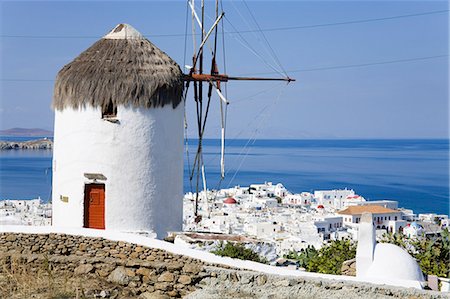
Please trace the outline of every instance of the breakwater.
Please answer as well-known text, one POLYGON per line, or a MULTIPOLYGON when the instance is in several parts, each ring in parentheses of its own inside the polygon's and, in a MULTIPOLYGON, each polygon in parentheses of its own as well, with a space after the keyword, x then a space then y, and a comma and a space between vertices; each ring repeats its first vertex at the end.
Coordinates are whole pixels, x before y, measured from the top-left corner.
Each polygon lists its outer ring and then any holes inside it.
POLYGON ((40 140, 20 141, 0 141, 0 150, 17 150, 22 149, 43 150, 49 150, 53 148, 53 142, 49 139, 38 139, 40 140))

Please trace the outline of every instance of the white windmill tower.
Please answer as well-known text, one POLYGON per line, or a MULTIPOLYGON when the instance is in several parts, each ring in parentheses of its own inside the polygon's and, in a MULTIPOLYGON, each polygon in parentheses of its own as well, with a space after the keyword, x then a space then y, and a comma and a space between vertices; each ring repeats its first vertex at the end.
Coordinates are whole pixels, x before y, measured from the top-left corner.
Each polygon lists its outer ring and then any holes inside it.
POLYGON ((181 69, 173 60, 128 24, 119 24, 113 30, 82 53, 59 71, 55 84, 53 106, 55 110, 55 127, 53 169, 53 225, 60 227, 83 227, 121 231, 155 233, 161 238, 169 231, 180 231, 182 223, 183 160, 183 122, 184 116, 182 100, 183 82, 181 69))

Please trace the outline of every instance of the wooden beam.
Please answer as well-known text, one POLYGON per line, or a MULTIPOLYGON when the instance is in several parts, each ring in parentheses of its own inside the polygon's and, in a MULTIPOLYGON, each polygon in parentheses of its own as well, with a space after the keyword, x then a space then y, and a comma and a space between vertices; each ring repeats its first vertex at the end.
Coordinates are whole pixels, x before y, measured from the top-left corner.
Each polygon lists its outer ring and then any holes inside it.
POLYGON ((212 81, 221 82, 227 82, 231 80, 254 81, 283 81, 292 82, 297 80, 289 77, 283 78, 272 78, 250 77, 242 77, 230 76, 223 74, 209 75, 211 74, 184 74, 183 76, 183 80, 185 81, 208 82, 212 81))

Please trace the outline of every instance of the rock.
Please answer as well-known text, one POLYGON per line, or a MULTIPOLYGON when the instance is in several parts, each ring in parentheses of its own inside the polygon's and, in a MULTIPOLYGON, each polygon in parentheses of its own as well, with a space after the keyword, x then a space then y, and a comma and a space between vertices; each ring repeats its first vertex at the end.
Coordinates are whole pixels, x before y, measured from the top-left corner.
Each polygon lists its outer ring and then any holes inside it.
POLYGON ((108 291, 102 290, 99 295, 100 297, 105 298, 110 296, 110 292, 108 291))
POLYGON ((254 279, 252 275, 241 275, 240 278, 240 284, 244 284, 245 285, 249 284, 254 281, 252 280, 254 279))
POLYGON ((165 272, 158 277, 158 282, 173 282, 175 279, 175 275, 170 272, 165 272))
POLYGON ((127 259, 127 255, 126 255, 122 253, 121 253, 117 255, 118 258, 126 260, 127 259))
POLYGON ((356 259, 352 259, 350 260, 344 261, 341 267, 341 274, 343 275, 352 276, 356 276, 356 259))
POLYGON ((174 290, 170 291, 166 293, 171 297, 177 297, 178 295, 178 291, 174 290))
POLYGON ((149 269, 145 268, 140 267, 142 268, 138 268, 140 269, 136 270, 136 274, 149 277, 152 273, 153 272, 149 269))
POLYGON ((174 271, 179 270, 183 268, 184 264, 180 262, 172 262, 167 265, 167 269, 170 271, 174 271))
POLYGON ((198 265, 194 264, 187 264, 183 267, 183 271, 187 273, 198 274, 201 270, 201 269, 198 265))
POLYGON ((132 269, 127 268, 126 271, 126 275, 130 277, 132 277, 136 276, 136 274, 134 270, 132 269))
POLYGON ((166 264, 163 262, 150 262, 152 268, 153 268, 159 271, 162 271, 166 269, 166 264))
POLYGON ((156 282, 154 286, 156 290, 166 291, 170 289, 171 288, 171 284, 167 282, 156 282))
POLYGON ((258 286, 262 286, 262 285, 266 284, 267 280, 267 276, 265 275, 259 275, 256 280, 256 282, 258 286))
POLYGON ((75 268, 74 272, 76 275, 80 275, 90 273, 94 268, 92 264, 82 264, 75 268))
POLYGON ((144 292, 146 293, 142 293, 139 297, 141 299, 166 299, 170 298, 169 296, 161 294, 155 292, 149 293, 151 292, 144 292))
POLYGON ((128 285, 128 287, 133 289, 138 287, 138 283, 135 281, 131 281, 128 285))
POLYGON ((126 274, 126 270, 124 267, 120 266, 118 267, 112 271, 107 280, 110 282, 115 283, 122 285, 127 285, 130 281, 130 277, 126 274))
POLYGON ((291 284, 290 280, 284 279, 282 280, 276 281, 274 284, 277 286, 281 286, 286 287, 291 285, 291 284))
POLYGON ((137 252, 132 252, 129 257, 133 259, 135 259, 139 257, 139 253, 137 252))
POLYGON ((184 285, 188 285, 191 284, 192 280, 190 276, 186 275, 181 275, 178 280, 178 282, 184 285))
POLYGON ((15 236, 17 235, 11 234, 6 237, 6 241, 12 242, 16 241, 17 237, 15 236))
POLYGON ((107 277, 110 273, 111 272, 104 269, 99 269, 96 271, 97 275, 99 275, 101 277, 107 277))
POLYGON ((233 282, 237 282, 239 281, 239 277, 238 277, 237 273, 233 272, 231 274, 230 272, 229 279, 229 280, 233 282))

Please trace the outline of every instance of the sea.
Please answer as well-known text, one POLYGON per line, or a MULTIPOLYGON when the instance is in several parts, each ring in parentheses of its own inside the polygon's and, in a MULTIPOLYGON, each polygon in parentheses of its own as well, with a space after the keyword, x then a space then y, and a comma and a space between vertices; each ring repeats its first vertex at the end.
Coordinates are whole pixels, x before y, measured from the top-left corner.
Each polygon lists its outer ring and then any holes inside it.
MULTIPOLYGON (((430 213, 449 214, 449 140, 440 139, 414 140, 245 140, 227 140, 225 148, 225 179, 220 178, 220 140, 206 138, 203 142, 203 158, 208 189, 230 188, 237 185, 244 186, 254 183, 274 182, 273 184, 281 183, 289 190, 294 193, 306 191, 338 189, 352 189, 369 200, 389 199, 398 201, 400 207, 413 209, 414 213, 430 213)), ((0 152, 0 199, 30 199, 40 197, 45 201, 51 199, 52 155, 51 150, 5 150, 0 152)), ((188 140, 185 145, 184 192, 195 191, 197 187, 196 176, 191 180, 193 162, 197 149, 198 140, 188 140)), ((0 140, 28 140, 33 139, 28 137, 0 137, 0 140)), ((198 185, 199 189, 204 188, 201 179, 198 185)))

